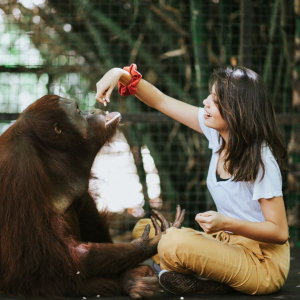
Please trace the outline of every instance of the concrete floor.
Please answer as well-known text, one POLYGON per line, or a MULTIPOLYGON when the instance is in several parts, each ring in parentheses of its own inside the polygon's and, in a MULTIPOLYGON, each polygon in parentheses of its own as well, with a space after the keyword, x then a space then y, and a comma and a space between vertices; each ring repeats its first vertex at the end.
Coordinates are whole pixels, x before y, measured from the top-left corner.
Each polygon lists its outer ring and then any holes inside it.
MULTIPOLYGON (((232 300, 230 299, 248 300, 252 299, 256 300, 279 299, 300 299, 300 248, 292 248, 291 251, 291 267, 290 271, 289 276, 286 283, 282 289, 276 293, 270 295, 260 296, 250 296, 242 294, 237 292, 233 292, 225 295, 211 295, 193 294, 176 296, 167 292, 157 293, 155 299, 178 300, 184 298, 184 300, 208 299, 213 300, 213 299, 232 300)), ((12 297, 10 296, 0 295, 0 300, 32 300, 32 298, 12 297)), ((120 296, 118 297, 111 297, 105 298, 111 300, 128 300, 132 298, 128 297, 120 296)), ((81 300, 84 298, 71 298, 68 300, 81 300)), ((86 298, 90 300, 95 300, 100 298, 86 298)))

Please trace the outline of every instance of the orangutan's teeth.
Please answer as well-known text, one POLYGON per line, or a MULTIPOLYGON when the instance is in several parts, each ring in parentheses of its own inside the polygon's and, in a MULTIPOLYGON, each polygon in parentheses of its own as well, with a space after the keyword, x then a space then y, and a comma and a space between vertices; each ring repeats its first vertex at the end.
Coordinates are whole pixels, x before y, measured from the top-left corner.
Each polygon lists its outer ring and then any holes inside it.
POLYGON ((120 113, 117 113, 111 116, 107 117, 106 118, 106 127, 108 125, 114 121, 118 118, 120 117, 120 113))

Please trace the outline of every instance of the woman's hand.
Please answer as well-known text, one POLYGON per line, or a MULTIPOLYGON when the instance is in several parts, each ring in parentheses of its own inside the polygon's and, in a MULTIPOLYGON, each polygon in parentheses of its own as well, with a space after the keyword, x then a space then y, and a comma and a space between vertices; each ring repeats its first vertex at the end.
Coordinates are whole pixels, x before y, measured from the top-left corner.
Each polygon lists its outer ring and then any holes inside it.
POLYGON ((200 213, 196 215, 195 219, 204 231, 204 232, 209 234, 214 233, 218 231, 225 230, 225 225, 226 219, 227 217, 217 212, 213 211, 207 211, 209 212, 200 213))
POLYGON ((96 85, 97 90, 96 95, 95 97, 97 101, 105 105, 107 103, 105 102, 110 102, 110 97, 113 90, 116 85, 117 85, 120 78, 123 74, 125 72, 121 69, 117 68, 112 68, 114 69, 109 70, 99 81, 96 85))

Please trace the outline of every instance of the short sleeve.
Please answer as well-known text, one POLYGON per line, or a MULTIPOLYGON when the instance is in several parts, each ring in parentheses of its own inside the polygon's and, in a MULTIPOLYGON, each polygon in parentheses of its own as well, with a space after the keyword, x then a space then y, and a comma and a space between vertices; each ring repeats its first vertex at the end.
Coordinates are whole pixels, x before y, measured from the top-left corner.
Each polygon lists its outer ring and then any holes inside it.
POLYGON ((283 196, 282 189, 282 179, 280 169, 273 155, 268 147, 264 147, 262 151, 264 164, 265 168, 265 175, 261 181, 262 172, 262 168, 261 166, 256 180, 253 185, 253 196, 252 200, 258 200, 262 198, 269 199, 274 197, 283 196))
POLYGON ((204 108, 199 107, 198 117, 199 123, 202 131, 206 138, 208 139, 209 143, 209 147, 210 149, 214 149, 219 148, 220 144, 219 141, 218 132, 214 129, 207 127, 204 123, 204 116, 205 112, 204 108))

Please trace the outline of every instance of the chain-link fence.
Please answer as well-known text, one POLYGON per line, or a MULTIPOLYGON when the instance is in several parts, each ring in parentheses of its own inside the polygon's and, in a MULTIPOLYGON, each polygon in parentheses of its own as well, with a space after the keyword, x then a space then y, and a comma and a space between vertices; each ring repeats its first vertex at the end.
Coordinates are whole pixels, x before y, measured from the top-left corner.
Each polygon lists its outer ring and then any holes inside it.
MULTIPOLYGON (((111 68, 136 63, 144 78, 169 95, 191 104, 201 106, 208 93, 208 81, 212 68, 223 65, 243 65, 258 72, 268 84, 277 115, 289 153, 287 162, 289 170, 284 173, 283 191, 288 214, 292 245, 300 245, 300 129, 299 125, 300 91, 300 0, 264 0, 154 0, 67 0, 63 1, 45 0, 1 0, 0 5, 0 133, 2 133, 24 108, 44 94, 56 94, 77 99, 83 109, 95 107, 95 85, 102 75, 111 68)), ((101 195, 99 207, 105 202, 113 213, 112 229, 115 240, 129 240, 132 228, 138 219, 149 215, 151 208, 157 208, 165 213, 171 220, 177 203, 187 210, 185 226, 196 227, 195 213, 215 208, 205 183, 211 153, 204 137, 148 107, 133 97, 122 98, 115 90, 107 110, 120 111, 123 116, 122 126, 113 146, 102 151, 95 163, 94 170, 99 179, 91 184, 101 195)))

